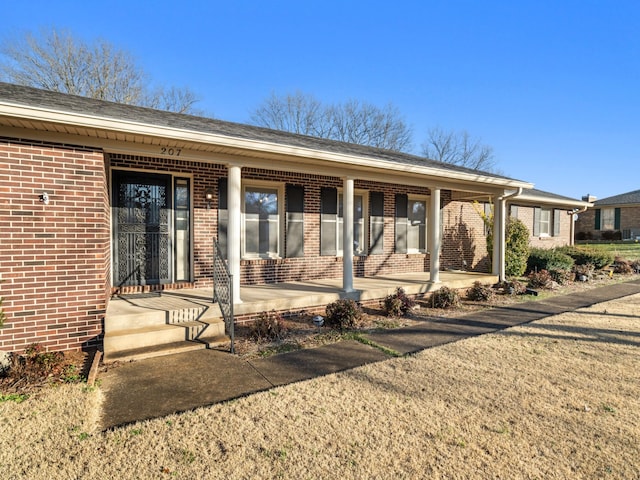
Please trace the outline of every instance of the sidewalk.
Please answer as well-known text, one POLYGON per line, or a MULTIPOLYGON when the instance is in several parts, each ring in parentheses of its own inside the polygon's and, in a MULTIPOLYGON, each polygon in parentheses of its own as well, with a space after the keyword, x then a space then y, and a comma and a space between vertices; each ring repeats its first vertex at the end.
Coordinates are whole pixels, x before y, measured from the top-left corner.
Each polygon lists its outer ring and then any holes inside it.
MULTIPOLYGON (((245 360, 229 353, 215 350, 202 350, 132 362, 112 369, 99 375, 105 395, 102 423, 104 429, 222 402, 279 386, 341 371, 391 358, 382 351, 355 341, 345 341, 316 348, 301 350, 260 359, 245 360)), ((410 354, 424 349, 481 334, 491 332, 630 295, 640 293, 640 279, 594 289, 581 293, 474 312, 459 318, 438 318, 405 328, 382 331, 365 335, 371 341, 403 354, 410 354)))

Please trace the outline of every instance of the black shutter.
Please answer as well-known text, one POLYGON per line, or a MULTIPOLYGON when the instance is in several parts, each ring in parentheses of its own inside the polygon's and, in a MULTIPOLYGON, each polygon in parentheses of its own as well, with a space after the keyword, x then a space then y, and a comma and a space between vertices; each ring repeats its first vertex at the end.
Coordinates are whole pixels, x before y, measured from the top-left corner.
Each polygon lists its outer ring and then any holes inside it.
POLYGON ((384 251, 383 239, 384 235, 384 192, 371 192, 369 196, 371 212, 370 223, 370 233, 371 237, 370 244, 370 254, 382 254, 384 251))
POLYGON ((619 230, 620 229, 621 219, 621 209, 619 208, 615 208, 614 211, 614 228, 615 230, 619 230))
POLYGON ((300 186, 287 184, 286 187, 286 257, 304 257, 304 187, 300 186))
POLYGON ((320 245, 321 255, 328 255, 333 256, 337 255, 337 248, 336 244, 337 232, 337 215, 338 211, 337 198, 337 189, 323 187, 321 190, 321 223, 320 228, 321 232, 320 245))
POLYGON ((601 210, 599 209, 595 209, 595 222, 594 229, 596 230, 600 230, 601 228, 601 210))
POLYGON ((228 199, 227 178, 218 178, 218 241, 222 254, 223 258, 227 259, 227 239, 228 217, 228 206, 227 208, 228 199))
POLYGON ((395 249, 396 253, 407 253, 407 233, 408 211, 408 196, 405 194, 395 194, 395 249))

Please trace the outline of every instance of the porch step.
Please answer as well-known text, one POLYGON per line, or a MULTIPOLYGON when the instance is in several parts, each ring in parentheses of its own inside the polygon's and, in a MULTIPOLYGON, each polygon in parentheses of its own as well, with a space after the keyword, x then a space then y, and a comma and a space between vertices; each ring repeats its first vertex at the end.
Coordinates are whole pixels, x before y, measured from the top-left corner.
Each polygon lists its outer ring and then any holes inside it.
POLYGON ((195 341, 183 341, 151 346, 129 349, 111 353, 108 358, 103 358, 103 363, 112 363, 118 361, 124 362, 125 361, 139 360, 161 356, 187 352, 207 348, 214 348, 223 346, 229 343, 230 339, 227 335, 210 338, 207 342, 195 341))
MULTIPOLYGON (((117 304, 114 306, 119 308, 110 308, 107 322, 105 322, 105 333, 130 329, 170 324, 180 324, 190 321, 209 321, 220 319, 222 315, 217 305, 205 306, 172 310, 153 309, 145 310, 140 308, 130 311, 119 312, 123 308, 117 304)), ((110 303, 123 302, 122 300, 115 300, 110 303)))
POLYGON ((210 342, 218 340, 225 335, 224 321, 218 319, 202 320, 166 324, 156 324, 116 330, 110 329, 105 332, 103 343, 105 362, 109 361, 120 353, 141 348, 159 347, 180 342, 198 342, 206 346, 210 342))

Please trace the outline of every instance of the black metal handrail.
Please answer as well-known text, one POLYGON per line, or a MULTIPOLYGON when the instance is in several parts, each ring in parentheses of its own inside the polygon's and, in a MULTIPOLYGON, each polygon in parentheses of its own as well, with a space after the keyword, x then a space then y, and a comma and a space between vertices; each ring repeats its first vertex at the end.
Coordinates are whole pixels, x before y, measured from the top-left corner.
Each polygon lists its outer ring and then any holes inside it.
POLYGON ((230 338, 231 343, 230 350, 234 354, 234 320, 233 297, 233 277, 223 256, 218 242, 214 237, 213 242, 214 257, 213 274, 214 291, 213 300, 217 302, 223 316, 225 324, 225 332, 230 338))

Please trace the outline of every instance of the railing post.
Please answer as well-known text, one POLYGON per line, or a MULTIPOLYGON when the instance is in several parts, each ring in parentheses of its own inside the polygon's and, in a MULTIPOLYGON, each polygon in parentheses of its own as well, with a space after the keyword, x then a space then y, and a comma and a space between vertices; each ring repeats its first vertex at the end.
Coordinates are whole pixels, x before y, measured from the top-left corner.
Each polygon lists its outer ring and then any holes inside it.
POLYGON ((233 292, 233 278, 223 257, 218 243, 214 237, 213 242, 214 251, 213 272, 213 284, 214 290, 213 301, 217 302, 225 322, 225 332, 230 338, 231 342, 230 351, 234 354, 234 325, 233 292))

